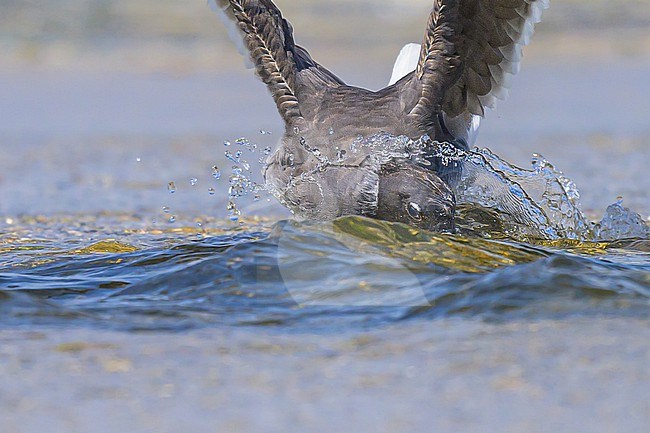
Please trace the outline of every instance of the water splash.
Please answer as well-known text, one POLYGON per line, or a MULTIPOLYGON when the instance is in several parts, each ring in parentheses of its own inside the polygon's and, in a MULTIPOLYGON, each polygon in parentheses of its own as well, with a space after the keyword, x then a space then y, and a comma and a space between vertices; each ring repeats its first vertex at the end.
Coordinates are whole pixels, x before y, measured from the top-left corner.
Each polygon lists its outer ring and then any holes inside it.
MULTIPOLYGON (((260 149, 257 144, 244 137, 240 137, 233 142, 240 148, 234 151, 229 149, 224 152, 225 157, 232 163, 230 175, 228 177, 228 200, 226 208, 230 220, 234 222, 239 221, 242 214, 239 201, 241 199, 251 196, 253 201, 259 201, 262 195, 266 190, 264 185, 254 180, 255 174, 254 169, 259 168, 260 173, 272 149, 269 145, 260 149), (244 157, 244 151, 259 155, 259 167, 253 167, 249 161, 244 157)), ((216 164, 212 168, 212 175, 215 180, 219 180, 222 176, 222 171, 216 164)), ((273 135, 270 131, 261 130, 259 134, 267 136, 273 135)), ((227 147, 233 146, 230 141, 225 141, 230 144, 227 147)), ((210 193, 213 194, 214 190, 210 193)))
POLYGON ((490 215, 496 216, 501 224, 503 233, 513 238, 570 239, 583 239, 590 238, 589 227, 581 210, 577 194, 572 192, 570 196, 559 179, 562 174, 540 156, 533 157, 533 170, 523 169, 509 164, 487 149, 477 149, 467 153, 467 157, 463 160, 463 174, 460 182, 456 189, 457 201, 460 207, 477 207, 483 210, 488 210, 490 215))
POLYGON ((620 239, 624 237, 647 237, 648 227, 639 215, 621 207, 620 202, 609 207, 603 222, 597 224, 589 221, 581 209, 579 190, 574 182, 541 155, 535 153, 532 158, 532 169, 528 170, 509 164, 488 149, 475 149, 468 152, 459 152, 463 167, 463 176, 455 191, 459 207, 472 216, 465 221, 469 227, 490 226, 490 222, 497 222, 498 231, 514 239, 543 239, 548 240, 567 239, 585 241, 620 239))
MULTIPOLYGON (((299 150, 314 161, 309 170, 303 169, 310 164, 303 164, 300 171, 296 170, 285 185, 269 187, 269 191, 298 216, 308 218, 324 218, 318 202, 325 203, 333 193, 322 173, 337 167, 358 168, 371 173, 360 180, 369 184, 359 189, 369 193, 360 198, 363 209, 372 209, 376 204, 376 189, 372 186, 382 165, 392 160, 406 160, 424 166, 430 166, 433 159, 440 167, 463 167, 458 184, 454 186, 458 207, 458 224, 463 232, 486 237, 526 240, 557 240, 596 241, 602 239, 619 239, 623 237, 647 237, 648 227, 641 217, 617 204, 610 208, 602 222, 597 224, 589 221, 581 209, 579 190, 573 181, 541 155, 534 153, 530 170, 521 168, 506 162, 488 149, 460 150, 450 143, 434 141, 426 135, 417 140, 385 133, 380 133, 367 137, 360 136, 347 145, 330 149, 325 146, 317 146, 301 137, 299 150), (317 203, 298 203, 292 196, 300 197, 299 190, 309 188, 317 203)), ((409 209, 415 213, 418 209, 409 209)))
POLYGON ((623 206, 623 200, 620 196, 618 200, 607 208, 604 217, 594 227, 594 233, 596 238, 602 240, 612 240, 634 238, 640 238, 645 239, 650 238, 650 229, 641 216, 637 213, 623 206))
POLYGON ((212 176, 215 180, 219 180, 221 177, 221 172, 220 168, 216 165, 215 164, 212 168, 212 176))
POLYGON ((227 205, 228 215, 229 215, 229 219, 234 222, 238 221, 241 215, 241 211, 233 200, 230 200, 227 205))

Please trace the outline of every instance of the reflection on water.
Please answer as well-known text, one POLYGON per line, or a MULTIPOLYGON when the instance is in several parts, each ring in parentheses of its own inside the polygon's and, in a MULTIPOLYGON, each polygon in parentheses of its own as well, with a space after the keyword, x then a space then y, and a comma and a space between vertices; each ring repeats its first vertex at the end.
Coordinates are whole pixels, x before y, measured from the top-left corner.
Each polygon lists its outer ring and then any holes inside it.
POLYGON ((492 240, 454 235, 436 235, 400 225, 351 216, 326 223, 302 223, 287 221, 235 230, 183 228, 164 231, 145 228, 147 224, 127 217, 106 217, 94 221, 67 219, 18 220, 1 228, 0 307, 2 325, 34 323, 49 324, 74 324, 131 329, 180 329, 215 324, 269 326, 289 326, 296 329, 342 329, 384 325, 407 319, 424 320, 437 317, 472 316, 488 318, 517 316, 536 317, 586 313, 648 315, 650 299, 650 244, 647 238, 614 242, 544 241, 528 244, 507 240, 492 240))

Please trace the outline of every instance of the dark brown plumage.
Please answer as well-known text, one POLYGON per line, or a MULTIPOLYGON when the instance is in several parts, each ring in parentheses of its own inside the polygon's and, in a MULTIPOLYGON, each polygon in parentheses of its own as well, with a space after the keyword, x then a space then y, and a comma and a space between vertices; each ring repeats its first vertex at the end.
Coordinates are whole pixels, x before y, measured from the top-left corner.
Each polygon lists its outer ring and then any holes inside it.
POLYGON ((348 214, 359 214, 408 223, 430 229, 449 229, 453 224, 454 197, 448 185, 454 182, 460 169, 459 163, 444 165, 424 148, 423 159, 415 160, 410 154, 409 141, 427 136, 436 141, 446 141, 460 148, 467 148, 467 136, 474 115, 483 116, 485 106, 493 106, 496 98, 506 97, 509 75, 517 70, 524 45, 548 0, 434 0, 416 69, 391 86, 376 92, 350 86, 313 60, 305 49, 295 44, 292 28, 271 0, 212 0, 216 10, 234 27, 259 76, 268 87, 285 122, 286 130, 279 148, 269 159, 265 172, 267 186, 279 200, 298 215, 310 219, 329 219, 348 214))

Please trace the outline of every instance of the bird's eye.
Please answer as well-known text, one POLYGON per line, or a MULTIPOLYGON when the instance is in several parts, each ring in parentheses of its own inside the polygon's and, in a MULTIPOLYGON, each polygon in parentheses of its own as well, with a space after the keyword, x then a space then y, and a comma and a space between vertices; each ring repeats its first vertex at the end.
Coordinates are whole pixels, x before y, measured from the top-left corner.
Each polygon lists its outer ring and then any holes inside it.
POLYGON ((423 217, 422 213, 421 208, 417 203, 413 202, 409 202, 407 206, 407 211, 409 215, 413 220, 417 221, 421 221, 423 217))

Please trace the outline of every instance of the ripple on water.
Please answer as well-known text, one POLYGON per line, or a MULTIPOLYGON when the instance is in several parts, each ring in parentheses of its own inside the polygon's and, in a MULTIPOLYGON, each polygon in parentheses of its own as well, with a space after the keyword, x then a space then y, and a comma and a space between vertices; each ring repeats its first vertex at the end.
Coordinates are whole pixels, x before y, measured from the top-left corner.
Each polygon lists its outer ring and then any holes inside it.
MULTIPOLYGON (((318 156, 318 170, 346 160, 356 152, 373 152, 379 159, 408 158, 424 164, 423 154, 437 156, 443 164, 463 164, 463 175, 456 189, 458 235, 444 235, 425 232, 404 225, 354 217, 316 223, 287 221, 246 224, 237 200, 251 194, 258 201, 263 187, 252 180, 252 169, 243 154, 258 153, 263 161, 271 152, 243 138, 224 143, 226 157, 233 163, 227 186, 229 219, 239 225, 208 218, 191 221, 175 216, 167 205, 162 208, 168 223, 163 230, 151 222, 128 216, 110 215, 68 218, 6 218, 0 225, 0 323, 4 325, 32 323, 73 323, 133 329, 175 329, 211 325, 283 326, 298 330, 313 329, 331 330, 385 325, 400 321, 460 316, 485 318, 536 317, 563 314, 626 314, 647 316, 650 311, 650 235, 645 221, 619 201, 608 208, 600 223, 590 223, 580 209, 579 194, 573 182, 540 155, 534 155, 532 169, 526 170, 510 165, 485 148, 464 152, 425 137, 417 141, 382 134, 352 143, 348 153, 338 148, 336 155, 323 154, 315 145, 308 148, 318 156)), ((221 168, 212 166, 212 177, 221 178, 221 168)), ((173 181, 167 186, 170 193, 177 192, 173 181)), ((189 184, 196 187, 199 178, 189 178, 189 184)))
POLYGON ((650 240, 644 239, 598 242, 571 240, 545 240, 527 243, 453 235, 432 234, 401 225, 351 216, 326 223, 302 223, 286 221, 246 228, 220 229, 218 221, 203 221, 204 239, 194 238, 195 226, 163 230, 148 228, 144 222, 108 218, 102 221, 86 221, 82 226, 71 221, 51 220, 13 224, 11 231, 0 227, 0 312, 3 325, 34 323, 73 323, 132 329, 183 329, 187 327, 222 325, 281 326, 299 330, 319 330, 380 326, 404 320, 427 320, 440 317, 508 318, 513 316, 540 317, 562 314, 627 314, 647 316, 650 311, 650 240), (101 239, 89 239, 89 234, 101 233, 101 239))

